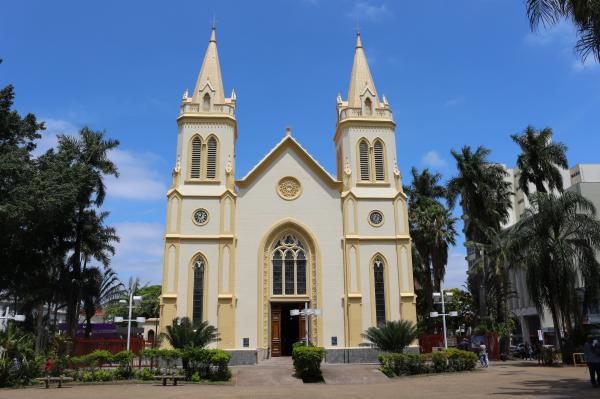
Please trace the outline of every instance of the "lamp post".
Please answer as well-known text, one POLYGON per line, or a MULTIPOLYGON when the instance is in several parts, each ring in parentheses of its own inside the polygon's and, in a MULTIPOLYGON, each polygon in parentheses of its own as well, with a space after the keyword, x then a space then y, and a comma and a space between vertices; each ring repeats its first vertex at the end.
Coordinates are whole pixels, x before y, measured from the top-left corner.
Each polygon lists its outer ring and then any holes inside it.
POLYGON ((3 329, 7 326, 8 320, 13 320, 18 322, 22 322, 26 319, 25 315, 19 314, 15 314, 11 316, 9 313, 10 313, 10 311, 8 305, 5 309, 4 315, 0 315, 0 319, 2 322, 3 329))
POLYGON ((440 291, 442 292, 437 292, 433 293, 434 301, 441 300, 442 313, 434 312, 430 312, 430 317, 435 318, 442 316, 443 325, 444 345, 445 349, 449 348, 448 347, 447 342, 447 333, 446 320, 446 316, 454 317, 458 316, 458 311, 452 311, 446 314, 445 305, 445 296, 449 301, 452 297, 452 292, 445 292, 440 285, 440 291))
POLYGON ((290 310, 290 316, 305 316, 305 346, 309 346, 309 317, 310 315, 319 316, 323 313, 321 309, 308 308, 308 302, 305 302, 305 306, 304 309, 294 309, 290 310))
MULTIPOLYGON (((133 291, 132 289, 129 296, 128 313, 128 318, 126 319, 118 316, 114 318, 114 322, 118 323, 126 321, 128 322, 127 333, 127 344, 126 348, 128 352, 130 349, 131 323, 132 321, 136 321, 138 323, 144 323, 146 319, 145 317, 138 317, 132 320, 132 312, 133 308, 139 304, 142 300, 142 296, 137 296, 133 295, 133 291)), ((122 299, 118 301, 122 304, 127 304, 127 300, 122 299)))

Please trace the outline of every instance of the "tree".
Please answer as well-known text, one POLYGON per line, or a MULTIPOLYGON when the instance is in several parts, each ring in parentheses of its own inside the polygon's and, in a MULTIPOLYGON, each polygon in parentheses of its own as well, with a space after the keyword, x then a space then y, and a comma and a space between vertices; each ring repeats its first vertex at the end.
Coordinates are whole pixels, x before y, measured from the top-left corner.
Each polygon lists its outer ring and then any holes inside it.
POLYGON ((73 231, 71 254, 68 260, 69 272, 69 279, 72 283, 68 288, 66 304, 67 308, 67 331, 70 336, 74 335, 76 330, 81 292, 82 263, 85 264, 87 254, 99 261, 103 261, 102 252, 89 251, 86 255, 86 248, 94 248, 93 241, 97 241, 93 235, 87 235, 86 226, 90 216, 90 209, 94 209, 102 205, 106 194, 103 178, 108 175, 118 176, 117 168, 108 157, 109 151, 117 147, 119 142, 115 140, 105 140, 103 131, 94 131, 85 126, 80 130, 78 138, 61 135, 58 139, 58 156, 69 171, 73 182, 76 182, 75 192, 77 201, 72 213, 73 231))
POLYGON ((563 183, 562 176, 558 167, 568 168, 568 164, 566 154, 567 147, 561 143, 552 143, 552 131, 549 127, 538 131, 530 124, 521 135, 511 134, 512 140, 520 146, 521 152, 517 159, 517 165, 520 171, 519 182, 519 188, 523 191, 525 195, 529 196, 529 183, 534 184, 537 192, 547 192, 546 186, 551 190, 563 191, 563 183))
POLYGON ((376 327, 370 327, 361 334, 364 339, 368 341, 368 344, 382 351, 396 353, 402 353, 405 347, 409 345, 418 338, 418 332, 416 327, 411 321, 405 320, 401 320, 399 321, 386 321, 378 326, 376 327))
POLYGON ((540 23, 544 26, 557 24, 562 18, 572 20, 578 29, 578 39, 575 48, 581 57, 583 61, 591 54, 600 63, 600 1, 596 0, 527 0, 526 5, 531 27, 534 30, 538 29, 540 23))
POLYGON ((102 309, 109 304, 117 302, 124 292, 124 288, 116 273, 111 268, 107 268, 103 271, 97 267, 91 267, 84 269, 82 275, 83 294, 82 299, 84 312, 86 320, 85 333, 88 337, 91 332, 91 320, 98 309, 102 309))
MULTIPOLYGON (((464 146, 460 152, 452 150, 451 153, 456 161, 458 175, 449 180, 447 186, 449 202, 451 209, 459 196, 463 213, 464 231, 467 243, 476 249, 491 242, 490 233, 499 232, 508 218, 511 205, 511 198, 510 183, 505 180, 508 172, 500 165, 489 162, 487 158, 490 153, 490 149, 479 146, 474 153, 469 146, 464 146)), ((488 317, 486 278, 488 265, 483 262, 481 272, 470 271, 468 278, 469 291, 476 295, 479 306, 479 312, 482 317, 488 317)))
POLYGON ((526 210, 523 218, 515 227, 519 237, 516 249, 520 252, 526 276, 526 282, 530 297, 541 315, 545 306, 551 313, 558 347, 562 350, 561 329, 561 322, 569 332, 574 322, 583 323, 577 312, 577 292, 578 280, 585 286, 584 305, 597 302, 600 290, 600 265, 595 255, 600 249, 600 222, 596 218, 596 209, 591 202, 575 192, 566 192, 558 197, 551 193, 536 193, 531 196, 531 208, 526 210))
POLYGON ((166 327, 165 337, 171 346, 176 349, 195 348, 204 348, 209 344, 220 340, 217 328, 209 324, 208 321, 204 321, 194 326, 188 317, 174 319, 172 324, 166 327))

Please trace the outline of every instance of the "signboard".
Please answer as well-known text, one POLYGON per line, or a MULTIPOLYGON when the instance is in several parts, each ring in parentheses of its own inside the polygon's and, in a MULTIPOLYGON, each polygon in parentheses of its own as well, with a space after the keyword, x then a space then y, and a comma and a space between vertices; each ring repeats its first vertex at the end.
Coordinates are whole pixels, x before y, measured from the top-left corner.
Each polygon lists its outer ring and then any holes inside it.
POLYGON ((542 330, 537 330, 538 335, 538 339, 541 343, 542 342, 544 341, 543 334, 542 330))

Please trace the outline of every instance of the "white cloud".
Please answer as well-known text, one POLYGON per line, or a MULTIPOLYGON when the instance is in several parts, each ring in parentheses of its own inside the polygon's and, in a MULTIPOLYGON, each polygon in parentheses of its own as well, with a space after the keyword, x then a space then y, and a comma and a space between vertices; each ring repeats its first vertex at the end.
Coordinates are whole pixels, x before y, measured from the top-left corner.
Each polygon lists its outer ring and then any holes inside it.
POLYGON ((107 191, 108 195, 117 198, 139 200, 151 200, 162 199, 166 194, 167 189, 158 172, 153 166, 161 160, 157 155, 150 153, 137 153, 125 150, 116 149, 110 152, 109 157, 117 166, 120 174, 119 179, 112 176, 106 178, 107 191))
POLYGON ((595 59, 592 55, 591 55, 587 57, 585 61, 577 60, 573 61, 572 66, 573 70, 580 72, 582 71, 586 71, 593 70, 597 69, 600 65, 595 59))
POLYGON ((448 99, 444 104, 444 106, 449 107, 450 107, 462 104, 465 102, 465 97, 463 96, 458 96, 448 99))
POLYGON ((533 32, 529 32, 523 39, 524 43, 529 46, 544 46, 552 44, 558 45, 562 47, 572 47, 576 40, 576 31, 572 23, 566 21, 562 21, 557 24, 544 29, 542 26, 540 30, 533 32))
POLYGON ((431 150, 426 153, 423 157, 421 162, 427 166, 429 167, 436 168, 443 168, 447 166, 447 164, 446 160, 441 157, 438 153, 437 151, 431 150))
POLYGON ((468 266, 467 262, 465 258, 466 254, 464 253, 454 252, 451 250, 449 254, 444 283, 444 288, 460 288, 462 289, 465 284, 467 277, 467 272, 468 266))
POLYGON ((40 118, 44 122, 46 129, 41 132, 41 139, 37 141, 37 146, 33 153, 34 156, 39 156, 43 154, 48 150, 52 148, 55 148, 58 143, 58 134, 72 135, 76 135, 78 130, 76 126, 67 121, 58 119, 46 118, 40 118))
POLYGON ((116 246, 116 253, 112 260, 111 264, 114 270, 118 272, 123 280, 127 280, 128 276, 139 277, 142 282, 159 283, 161 278, 162 272, 163 241, 164 227, 158 223, 134 222, 123 222, 114 224, 114 226, 121 241, 116 246))
POLYGON ((359 23, 361 19, 378 20, 385 16, 392 14, 385 3, 381 3, 380 5, 376 5, 369 1, 356 1, 353 6, 351 10, 347 15, 349 17, 357 20, 359 23))

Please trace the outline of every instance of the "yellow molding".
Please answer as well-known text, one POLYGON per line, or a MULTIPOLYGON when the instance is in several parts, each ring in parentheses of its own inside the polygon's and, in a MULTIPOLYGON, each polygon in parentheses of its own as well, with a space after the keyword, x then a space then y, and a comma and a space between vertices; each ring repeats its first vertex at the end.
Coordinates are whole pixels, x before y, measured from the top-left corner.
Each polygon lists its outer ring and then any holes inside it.
POLYGON ((390 127, 395 133, 395 129, 396 125, 394 121, 390 120, 385 120, 373 118, 349 118, 339 122, 336 126, 336 131, 332 140, 337 143, 340 137, 343 128, 350 124, 354 126, 360 127, 364 127, 383 126, 390 127))
POLYGON ((406 241, 410 240, 410 235, 406 234, 399 235, 401 234, 393 236, 383 236, 361 235, 346 235, 345 238, 347 240, 370 241, 406 241))
POLYGON ((210 179, 186 179, 185 178, 184 183, 188 185, 200 184, 205 185, 207 184, 212 185, 220 185, 221 181, 220 180, 210 179))
POLYGON ((348 293, 348 298, 362 298, 362 293, 348 293))
POLYGON ((166 294, 161 294, 160 298, 177 298, 178 294, 174 293, 164 293, 166 294))
POLYGON ((170 234, 165 234, 165 240, 219 240, 223 239, 228 240, 232 240, 236 237, 232 234, 226 234, 204 235, 194 235, 176 234, 172 234, 168 233, 170 234))

